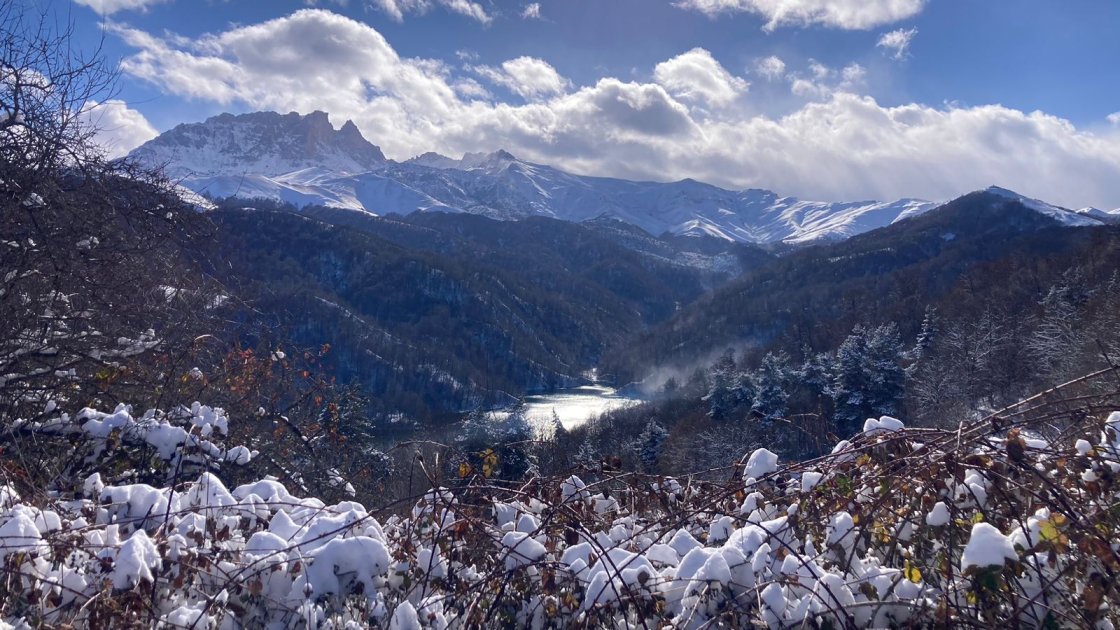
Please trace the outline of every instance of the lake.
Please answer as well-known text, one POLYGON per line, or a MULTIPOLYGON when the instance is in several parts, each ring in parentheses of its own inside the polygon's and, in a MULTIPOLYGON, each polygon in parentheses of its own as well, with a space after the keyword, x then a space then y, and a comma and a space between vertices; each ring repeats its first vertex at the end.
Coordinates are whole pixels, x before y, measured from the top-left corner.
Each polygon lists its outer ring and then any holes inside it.
POLYGON ((578 426, 607 411, 631 406, 643 402, 639 399, 619 394, 615 389, 599 385, 587 385, 543 394, 526 396, 524 400, 526 417, 533 423, 550 421, 553 411, 558 415, 563 426, 568 429, 578 426))

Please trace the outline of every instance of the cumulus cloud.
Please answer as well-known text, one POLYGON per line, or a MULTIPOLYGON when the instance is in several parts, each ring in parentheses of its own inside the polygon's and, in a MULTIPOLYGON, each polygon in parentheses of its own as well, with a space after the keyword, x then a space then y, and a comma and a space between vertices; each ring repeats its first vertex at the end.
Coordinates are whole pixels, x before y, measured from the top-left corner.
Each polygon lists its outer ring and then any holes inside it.
POLYGON ((131 109, 124 101, 112 99, 99 103, 89 100, 82 109, 81 116, 85 123, 96 131, 95 140, 105 151, 107 156, 111 158, 122 157, 133 149, 158 135, 157 131, 138 110, 131 109))
POLYGON ((75 0, 76 3, 87 6, 100 15, 110 15, 120 11, 131 10, 144 10, 150 6, 168 1, 166 0, 75 0))
POLYGON ((524 7, 521 13, 521 17, 525 19, 541 19, 541 4, 533 2, 524 7))
POLYGON ((778 80, 784 76, 786 68, 785 62, 777 56, 768 56, 758 61, 755 65, 755 73, 769 81, 778 80))
POLYGON ((537 58, 524 56, 501 63, 501 68, 486 66, 479 66, 474 68, 480 75, 494 83, 505 87, 526 99, 534 99, 563 93, 571 83, 559 74, 549 63, 537 58))
POLYGON ((773 30, 782 26, 805 26, 816 25, 853 30, 863 30, 900 21, 914 16, 923 9, 926 0, 680 0, 675 4, 682 8, 695 10, 712 17, 728 13, 752 13, 766 19, 765 30, 773 30))
POLYGON ((490 23, 493 19, 480 4, 466 0, 370 0, 370 5, 380 10, 396 21, 403 21, 405 15, 410 13, 423 14, 429 11, 434 5, 438 5, 454 12, 474 19, 483 23, 490 23))
POLYGON ((654 77, 657 83, 663 86, 672 95, 683 101, 705 106, 723 107, 731 103, 748 88, 748 82, 731 74, 704 48, 695 48, 656 65, 654 72, 654 77))
POLYGON ((902 29, 901 28, 883 34, 879 39, 876 46, 883 48, 892 57, 898 61, 907 57, 909 53, 909 49, 913 39, 918 32, 918 28, 902 29))
POLYGON ((1115 112, 1109 115, 1105 118, 1109 121, 1108 122, 1115 126, 1120 126, 1120 112, 1115 112))
MULTIPOLYGON (((129 29, 116 30, 136 51, 123 59, 123 71, 178 96, 254 109, 307 112, 324 109, 336 119, 353 119, 365 135, 397 159, 433 150, 448 154, 505 148, 524 158, 579 173, 660 180, 690 177, 730 187, 763 187, 804 198, 839 199, 891 199, 905 196, 944 199, 996 183, 1067 207, 1120 206, 1120 131, 1079 129, 1069 121, 1041 112, 1028 113, 997 105, 964 107, 912 104, 889 107, 858 93, 863 67, 831 69, 819 64, 800 73, 800 79, 828 90, 781 116, 758 115, 747 98, 734 99, 715 117, 696 110, 689 97, 719 98, 732 80, 675 84, 670 78, 695 77, 695 67, 714 69, 709 63, 669 64, 657 82, 626 81, 607 76, 579 89, 558 89, 555 77, 541 84, 532 100, 510 102, 481 97, 456 68, 428 60, 402 57, 370 26, 323 10, 303 10, 289 16, 208 35, 195 44, 129 29)), ((700 61, 705 55, 690 51, 685 61, 700 61)), ((532 60, 524 68, 542 68, 546 61, 532 60)))

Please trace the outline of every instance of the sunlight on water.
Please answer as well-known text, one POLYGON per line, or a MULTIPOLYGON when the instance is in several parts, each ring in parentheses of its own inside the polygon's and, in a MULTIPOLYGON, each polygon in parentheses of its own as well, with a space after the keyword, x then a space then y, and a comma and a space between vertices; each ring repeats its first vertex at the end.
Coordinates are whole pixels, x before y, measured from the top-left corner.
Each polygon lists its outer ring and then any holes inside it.
POLYGON ((564 427, 570 429, 586 422, 590 419, 607 411, 639 404, 641 400, 620 395, 613 389, 601 386, 583 386, 576 388, 562 390, 547 394, 528 396, 524 399, 526 416, 533 423, 549 421, 554 410, 564 427))

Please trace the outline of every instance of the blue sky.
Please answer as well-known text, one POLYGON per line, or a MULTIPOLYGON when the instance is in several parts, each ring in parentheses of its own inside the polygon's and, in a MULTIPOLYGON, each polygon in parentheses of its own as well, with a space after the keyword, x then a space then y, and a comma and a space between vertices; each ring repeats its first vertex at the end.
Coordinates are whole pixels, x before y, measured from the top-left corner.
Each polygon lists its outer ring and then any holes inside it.
POLYGON ((537 3, 478 0, 221 1, 197 0, 54 0, 55 11, 70 12, 87 47, 104 36, 106 54, 122 62, 123 75, 117 99, 101 106, 106 140, 118 153, 180 122, 194 122, 224 111, 328 111, 337 127, 348 118, 396 160, 430 150, 453 154, 507 148, 519 156, 583 173, 666 180, 691 177, 731 187, 759 186, 798 196, 837 199, 901 197, 945 198, 994 183, 1069 206, 1120 207, 1120 114, 1120 2, 1097 0, 693 0, 542 0, 537 3))

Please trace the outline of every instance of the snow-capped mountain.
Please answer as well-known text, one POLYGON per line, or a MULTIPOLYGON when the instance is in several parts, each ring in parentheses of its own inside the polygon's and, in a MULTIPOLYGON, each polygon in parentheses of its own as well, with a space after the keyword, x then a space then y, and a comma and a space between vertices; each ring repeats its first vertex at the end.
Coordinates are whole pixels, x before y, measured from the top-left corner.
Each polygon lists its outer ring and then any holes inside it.
POLYGON ((998 196, 1019 202, 1024 206, 1050 217, 1064 225, 1071 226, 1088 226, 1101 225, 1102 221, 1090 214, 1074 211, 1056 206, 1037 199, 1032 199, 1010 190, 996 186, 991 186, 985 191, 998 196))
POLYGON ((1104 223, 1115 224, 1120 224, 1120 207, 1109 211, 1102 210, 1094 207, 1086 207, 1076 210, 1077 213, 1087 217, 1090 217, 1104 223))
MULTIPOLYGON (((366 172, 386 163, 386 158, 378 147, 368 142, 352 122, 348 120, 338 131, 333 128, 326 113, 317 111, 303 116, 296 113, 259 112, 241 115, 223 114, 208 119, 204 122, 179 125, 134 150, 132 156, 150 164, 163 165, 171 177, 201 178, 221 176, 251 180, 261 177, 277 177, 299 171, 306 171, 298 179, 312 181, 316 174, 326 176, 366 172)), ((248 184, 250 193, 264 191, 264 181, 248 184)))
MULTIPOLYGON (((540 215, 579 223, 604 216, 633 224, 654 235, 705 235, 732 241, 754 243, 800 243, 847 238, 924 212, 940 204, 916 199, 889 201, 828 202, 806 201, 760 189, 729 190, 689 179, 673 182, 642 182, 576 175, 548 166, 521 160, 507 152, 467 153, 460 160, 429 152, 403 162, 387 161, 379 148, 367 141, 349 120, 336 132, 322 111, 305 115, 262 112, 237 116, 224 114, 196 124, 181 125, 134 150, 133 156, 147 163, 163 165, 190 190, 215 197, 268 197, 301 206, 317 204, 382 215, 423 211, 468 212, 506 221, 540 215)), ((993 186, 989 191, 1021 202, 1068 225, 1097 225, 1105 220, 1092 214, 1073 212, 993 186)))

